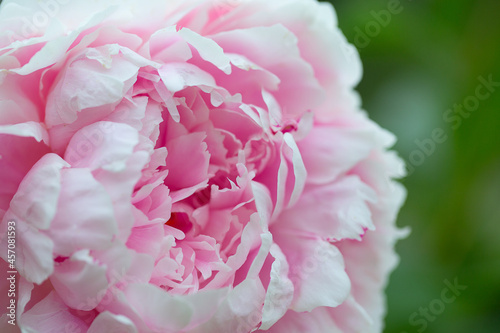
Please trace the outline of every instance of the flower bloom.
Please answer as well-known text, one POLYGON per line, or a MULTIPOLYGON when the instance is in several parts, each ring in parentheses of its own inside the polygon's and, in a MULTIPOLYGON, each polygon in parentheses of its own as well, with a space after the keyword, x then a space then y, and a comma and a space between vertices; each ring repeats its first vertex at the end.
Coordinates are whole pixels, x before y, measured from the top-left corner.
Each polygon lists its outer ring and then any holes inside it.
MULTIPOLYGON (((239 1, 177 0, 126 1, 68 0, 4 0, 0 9, 0 250, 2 272, 9 272, 8 225, 15 224, 15 248, 17 325, 25 332, 165 332, 208 333, 215 332, 382 332, 384 311, 383 289, 397 259, 392 247, 401 234, 393 222, 406 193, 393 179, 403 175, 403 164, 389 149, 395 138, 367 118, 353 89, 361 77, 361 65, 356 53, 338 30, 332 5, 309 0, 243 0, 239 1)), ((0 317, 0 330, 5 333, 13 328, 9 311, 0 317)), ((7 293, 8 281, 2 277, 0 288, 7 293)), ((2 301, 4 312, 9 303, 2 301)))

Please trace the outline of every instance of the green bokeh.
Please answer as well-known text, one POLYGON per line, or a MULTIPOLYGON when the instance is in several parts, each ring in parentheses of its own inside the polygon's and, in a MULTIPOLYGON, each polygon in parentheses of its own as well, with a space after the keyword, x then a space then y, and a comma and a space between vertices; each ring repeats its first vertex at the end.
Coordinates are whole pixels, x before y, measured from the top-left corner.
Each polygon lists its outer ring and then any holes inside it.
MULTIPOLYGON (((410 237, 400 242, 397 247, 402 262, 392 275, 388 289, 388 311, 385 333, 436 332, 500 332, 500 86, 479 104, 476 110, 459 115, 452 122, 443 118, 451 115, 447 110, 465 102, 473 103, 480 76, 500 83, 500 0, 445 0, 423 1, 400 0, 401 13, 390 14, 390 21, 384 26, 374 17, 396 0, 331 0, 336 9, 340 27, 350 42, 357 46, 364 66, 364 78, 357 88, 363 99, 363 106, 374 120, 397 135, 398 141, 395 148, 410 165, 419 164, 403 182, 409 193, 407 201, 400 214, 398 224, 413 229, 410 237), (425 327, 421 322, 410 324, 410 316, 431 304, 438 313, 441 292, 446 286, 444 280, 455 280, 468 288, 437 315, 432 314, 425 327), (443 130, 447 138, 444 142, 435 144, 434 151, 426 155, 414 151, 421 150, 415 141, 426 142, 438 127, 443 130), (359 37, 359 30, 367 32, 369 43, 359 37), (423 162, 417 159, 424 156, 423 162)), ((418 315, 415 321, 425 317, 418 315)))

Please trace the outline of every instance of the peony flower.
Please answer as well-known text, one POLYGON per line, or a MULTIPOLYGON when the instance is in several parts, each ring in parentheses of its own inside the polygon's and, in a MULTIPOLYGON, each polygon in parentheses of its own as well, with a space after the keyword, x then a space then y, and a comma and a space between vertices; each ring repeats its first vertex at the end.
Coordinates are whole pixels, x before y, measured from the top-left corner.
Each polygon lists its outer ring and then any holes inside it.
MULTIPOLYGON (((50 0, 3 1, 0 10, 0 240, 1 272, 9 271, 9 226, 15 225, 15 322, 9 310, 1 316, 0 331, 9 332, 18 327, 24 332, 190 332, 382 332, 384 312, 384 287, 397 259, 392 246, 402 234, 394 225, 405 191, 392 179, 403 175, 403 163, 389 150, 395 138, 372 122, 361 109, 354 88, 361 76, 360 60, 338 29, 332 5, 309 0, 187 1, 165 0, 144 1, 50 0)), ((1 278, 2 295, 6 295, 10 284, 1 278)), ((3 310, 10 300, 2 297, 3 310)))

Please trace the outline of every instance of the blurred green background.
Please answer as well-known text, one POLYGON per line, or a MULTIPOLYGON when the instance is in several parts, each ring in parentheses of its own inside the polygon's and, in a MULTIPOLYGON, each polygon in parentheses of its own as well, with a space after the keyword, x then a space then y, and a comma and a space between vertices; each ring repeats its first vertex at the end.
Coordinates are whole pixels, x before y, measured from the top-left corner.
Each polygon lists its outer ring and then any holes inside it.
POLYGON ((409 194, 398 220, 398 226, 411 226, 412 234, 396 246, 402 262, 392 275, 388 289, 388 310, 385 333, 418 332, 500 332, 500 15, 500 0, 436 0, 432 1, 390 0, 331 0, 336 9, 340 27, 350 42, 357 46, 364 66, 364 78, 357 88, 363 98, 363 106, 374 120, 398 136, 395 148, 406 161, 411 172, 403 181, 409 194), (467 286, 454 301, 443 302, 442 291, 447 287, 444 280, 467 286), (497 86, 480 88, 479 76, 498 82, 497 86), (435 129, 444 131, 437 142, 431 138, 435 129), (476 97, 476 88, 483 100, 476 97))

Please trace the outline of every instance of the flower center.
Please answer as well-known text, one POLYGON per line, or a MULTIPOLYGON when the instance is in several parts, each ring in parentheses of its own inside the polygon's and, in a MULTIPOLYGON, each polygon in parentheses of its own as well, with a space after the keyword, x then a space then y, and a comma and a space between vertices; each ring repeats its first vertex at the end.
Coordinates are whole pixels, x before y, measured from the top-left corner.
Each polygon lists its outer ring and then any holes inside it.
POLYGON ((188 216, 186 213, 178 212, 173 212, 170 218, 165 224, 180 230, 186 233, 192 229, 193 225, 188 216))

